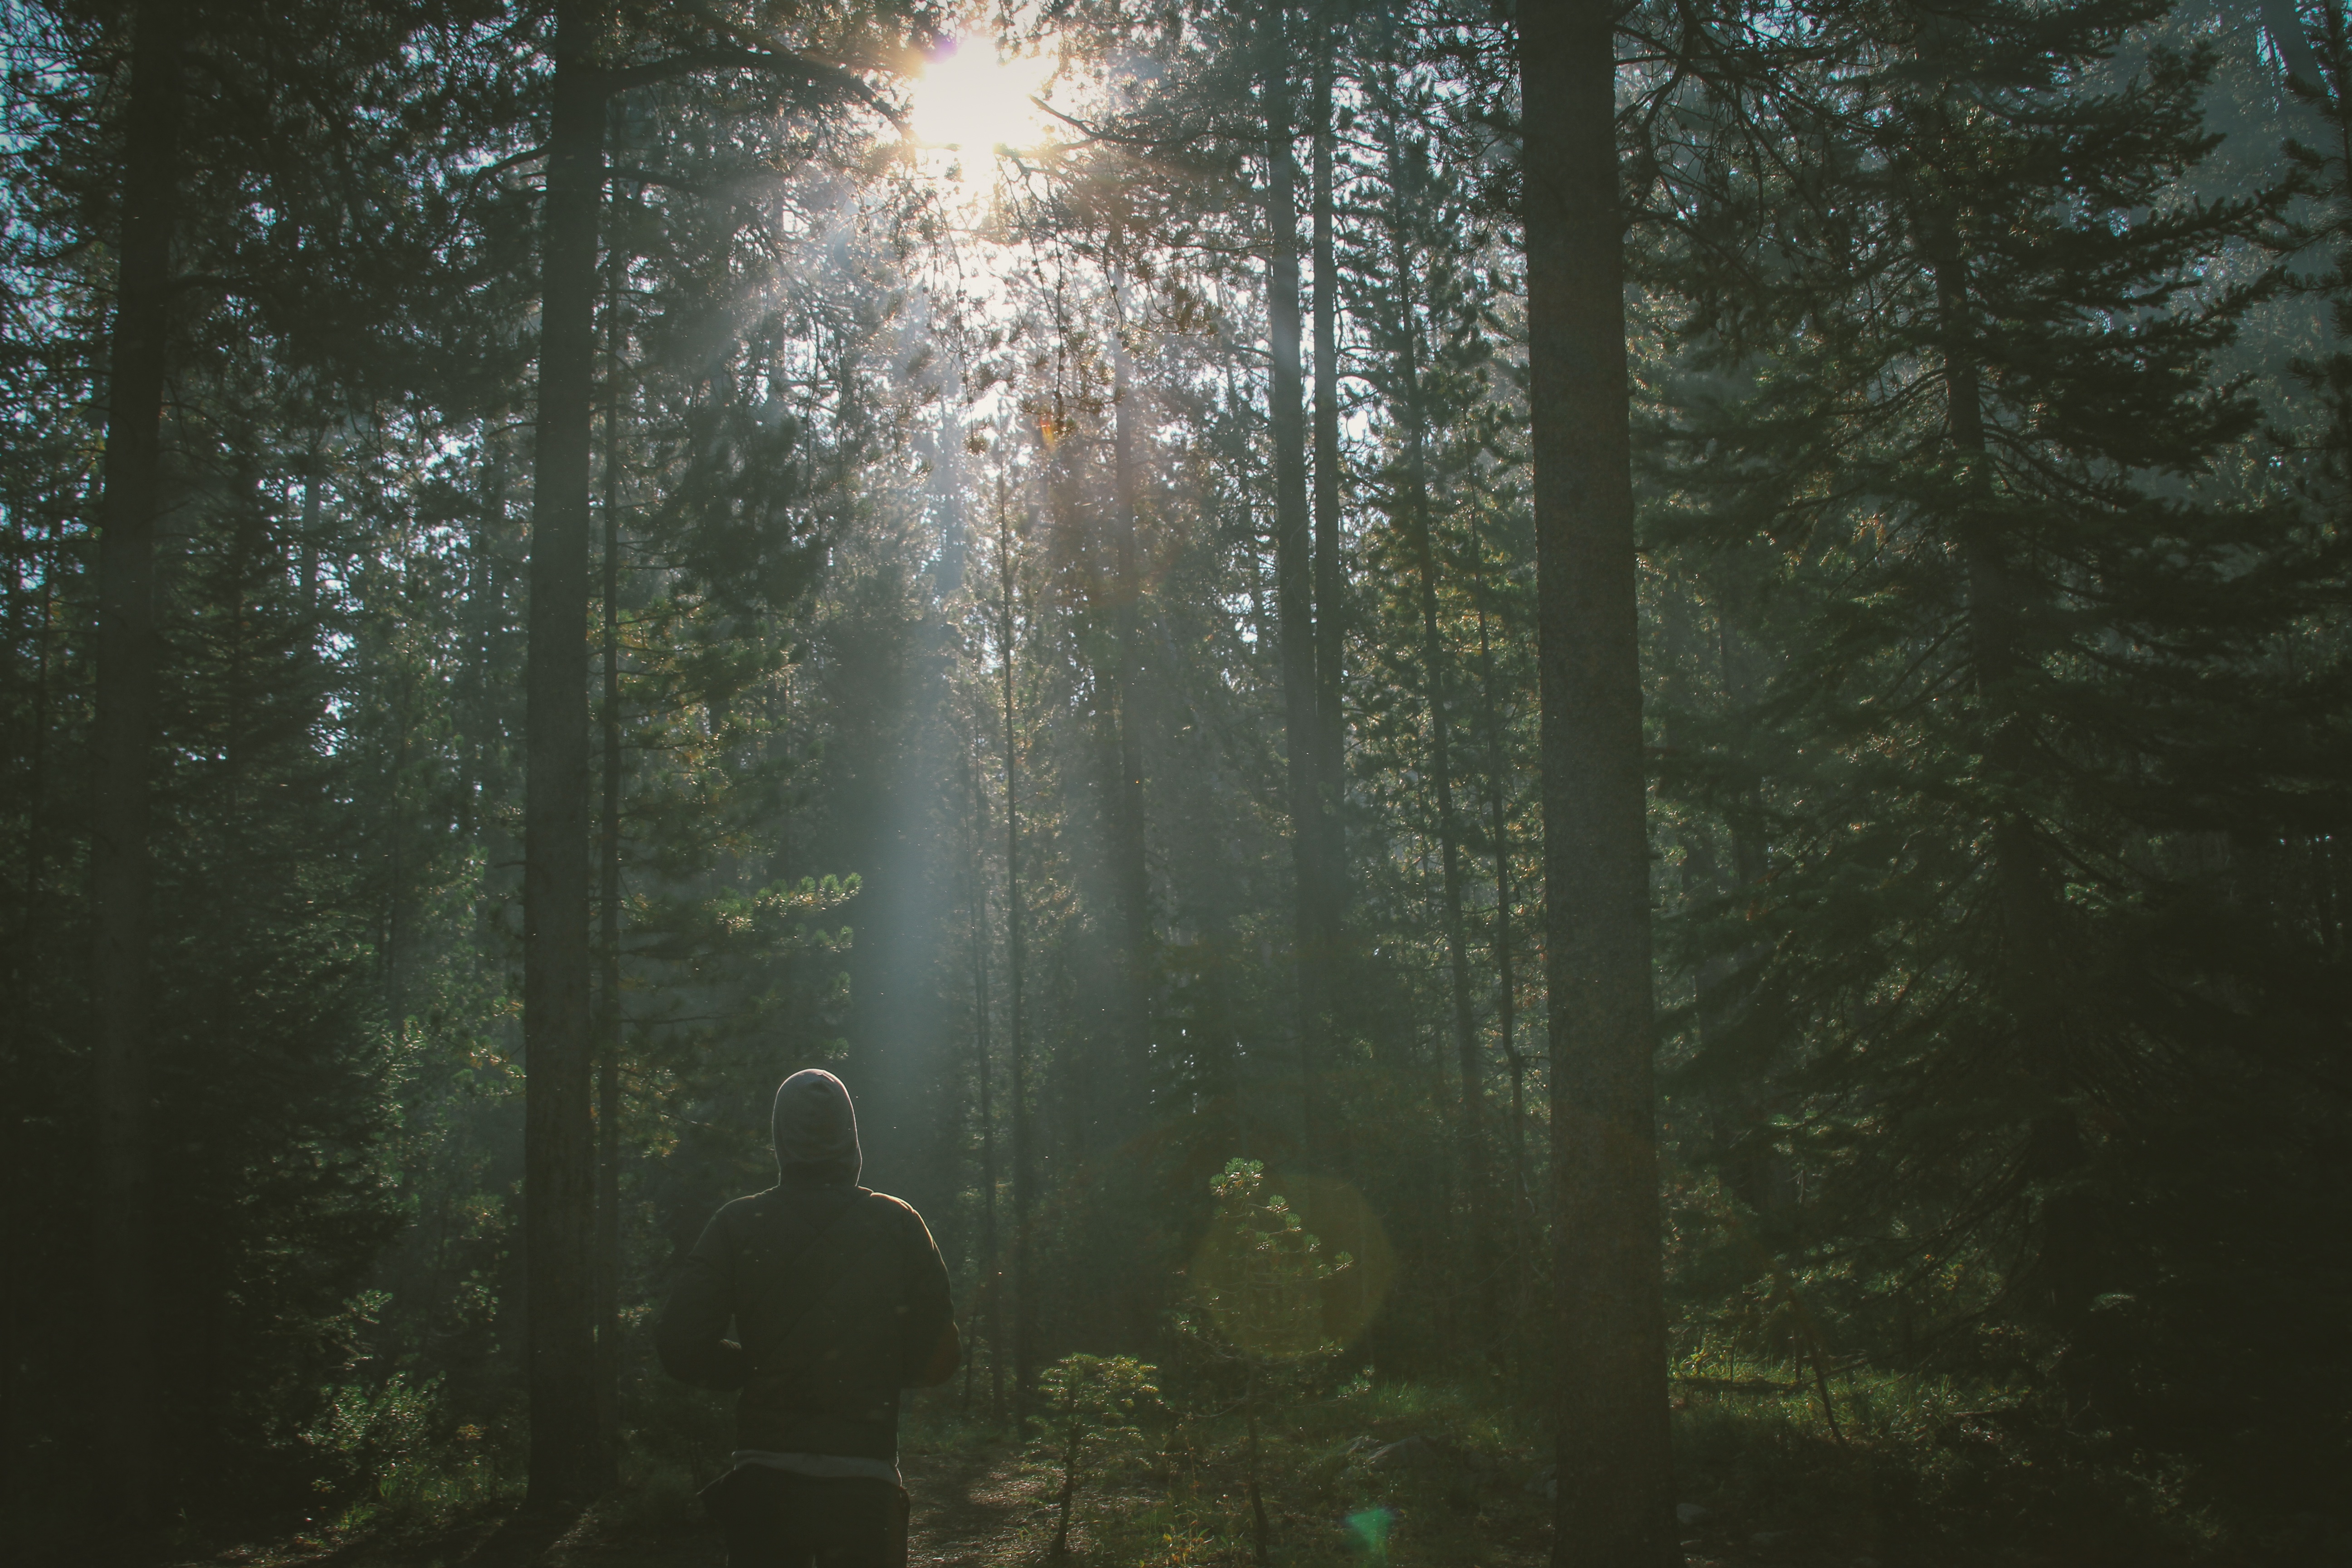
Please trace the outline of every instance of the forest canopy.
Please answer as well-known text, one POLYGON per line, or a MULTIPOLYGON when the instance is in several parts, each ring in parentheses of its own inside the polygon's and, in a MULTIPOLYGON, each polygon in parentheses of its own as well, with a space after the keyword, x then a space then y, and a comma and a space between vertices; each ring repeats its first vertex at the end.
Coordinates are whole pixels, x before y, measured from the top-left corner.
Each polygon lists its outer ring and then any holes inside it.
POLYGON ((824 1066, 854 1093, 866 1183, 919 1208, 948 1265, 964 1370, 907 1407, 918 1561, 1140 1563, 2263 1563, 2352 1552, 2352 15, 2336 0, 0 0, 0 884, 9 997, 0 1044, 0 1510, 32 1561, 176 1562, 236 1550, 435 1563, 581 1510, 613 1563, 697 1563, 695 1493, 730 1463, 723 1404, 663 1376, 652 1327, 677 1267, 718 1205, 775 1183, 769 1101, 788 1073, 824 1066))

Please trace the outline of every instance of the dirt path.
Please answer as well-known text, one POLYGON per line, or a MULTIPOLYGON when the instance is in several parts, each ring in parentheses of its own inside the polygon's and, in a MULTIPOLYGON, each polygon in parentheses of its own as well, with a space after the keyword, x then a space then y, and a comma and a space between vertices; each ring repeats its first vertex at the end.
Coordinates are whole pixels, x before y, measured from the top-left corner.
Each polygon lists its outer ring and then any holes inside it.
POLYGON ((995 1444, 948 1454, 907 1454, 901 1462, 914 1502, 910 1523, 909 1568, 991 1568, 1023 1557, 1022 1545, 1041 1533, 1035 1522, 1051 1506, 1034 1479, 1022 1475, 1015 1450, 1009 1444, 995 1444))
MULTIPOLYGON (((668 1530, 646 1530, 599 1513, 551 1518, 509 1511, 423 1531, 387 1531, 339 1542, 298 1540, 235 1547, 205 1558, 179 1560, 173 1568, 724 1568, 725 1552, 715 1528, 705 1523, 668 1530)), ((908 1452, 901 1461, 915 1500, 910 1527, 909 1568, 1001 1568, 1033 1558, 1044 1534, 1038 1518, 1051 1510, 1033 1479, 1023 1476, 1015 1449, 1006 1444, 938 1453, 908 1452)))

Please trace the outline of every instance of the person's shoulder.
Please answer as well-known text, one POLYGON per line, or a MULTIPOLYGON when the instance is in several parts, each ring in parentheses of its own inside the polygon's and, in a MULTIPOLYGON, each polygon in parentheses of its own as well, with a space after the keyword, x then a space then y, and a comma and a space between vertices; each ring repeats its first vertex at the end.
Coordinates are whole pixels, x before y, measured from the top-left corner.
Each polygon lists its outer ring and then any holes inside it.
POLYGON ((867 1188, 865 1192, 863 1201, 878 1212, 888 1212, 896 1218, 912 1218, 919 1221, 919 1215, 910 1204, 891 1194, 867 1188))
POLYGON ((712 1224, 727 1233, 740 1233, 745 1226, 757 1223, 773 1214, 780 1205, 781 1198, 777 1189, 770 1188, 734 1198, 722 1205, 715 1214, 712 1224))
POLYGON ((917 1210, 906 1201, 887 1194, 868 1190, 864 1200, 885 1222, 910 1232, 919 1232, 928 1237, 928 1227, 917 1210))

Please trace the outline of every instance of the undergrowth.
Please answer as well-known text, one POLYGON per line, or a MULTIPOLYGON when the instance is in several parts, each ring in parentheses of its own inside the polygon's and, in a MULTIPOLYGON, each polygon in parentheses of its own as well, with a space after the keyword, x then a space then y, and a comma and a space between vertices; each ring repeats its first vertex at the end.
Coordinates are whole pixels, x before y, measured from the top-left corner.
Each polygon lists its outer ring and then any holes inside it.
MULTIPOLYGON (((1828 1407, 1809 1371, 1717 1358, 1677 1369, 1673 1419, 1681 1535, 1693 1563, 1853 1568, 2165 1568, 2325 1561, 2343 1543, 2316 1514, 2250 1527, 2221 1523, 2179 1466, 2122 1446, 2088 1412, 2058 1412, 2003 1387, 1853 1369, 1830 1375, 1828 1407)), ((1539 1406, 1505 1384, 1403 1379, 1328 1366, 1298 1369, 1276 1397, 1258 1402, 1256 1472, 1266 1521, 1265 1559, 1285 1568, 1383 1568, 1533 1564, 1549 1556, 1551 1510, 1549 1436, 1539 1406)), ((1197 1370, 1151 1399, 1088 1420, 1075 1468, 1069 1418, 1034 1423, 1025 1438, 941 1390, 909 1399, 903 1444, 930 1472, 985 1477, 1013 1502, 995 1519, 983 1560, 1004 1568, 1046 1562, 1066 1502, 1071 1562, 1136 1568, 1247 1568, 1258 1560, 1257 1518, 1248 1495, 1250 1426, 1234 1391, 1197 1370)), ((407 1532, 511 1504, 520 1499, 520 1436, 450 1426, 439 1417, 434 1387, 394 1382, 376 1391, 341 1390, 307 1437, 320 1473, 318 1538, 407 1532)), ((693 1495, 725 1466, 731 1438, 719 1401, 658 1394, 625 1436, 618 1494, 598 1510, 619 1532, 669 1538, 708 1531, 693 1495)), ((952 1496, 918 1496, 918 1521, 953 1510, 952 1496)))
MULTIPOLYGON (((2179 1468, 2122 1448, 2091 1419, 2063 1419, 2001 1389, 1853 1370, 1832 1379, 1833 1433, 1814 1385, 1780 1366, 1713 1366, 1677 1381, 1674 1416, 1680 1532, 1693 1562, 1925 1568, 1997 1563, 2039 1568, 2273 1562, 2310 1523, 2285 1522, 2269 1534, 2234 1534, 2197 1505, 2179 1468)), ((1261 1414, 1259 1468, 1271 1526, 1269 1560, 1299 1568, 1533 1563, 1548 1556, 1551 1509, 1549 1446, 1539 1417, 1491 1386, 1386 1379, 1365 1372, 1261 1414)), ((1244 1426, 1238 1411, 1171 1405, 1139 1443, 1106 1455, 1076 1501, 1071 1551, 1078 1562, 1155 1568, 1243 1568, 1255 1560, 1244 1426)), ((1042 1562, 1053 1531, 1047 1506, 1061 1475, 1052 1443, 1037 1441, 1024 1458, 1034 1508, 995 1562, 1042 1562)), ((944 1415, 924 1423, 922 1441, 944 1448, 1005 1440, 985 1424, 944 1415)))

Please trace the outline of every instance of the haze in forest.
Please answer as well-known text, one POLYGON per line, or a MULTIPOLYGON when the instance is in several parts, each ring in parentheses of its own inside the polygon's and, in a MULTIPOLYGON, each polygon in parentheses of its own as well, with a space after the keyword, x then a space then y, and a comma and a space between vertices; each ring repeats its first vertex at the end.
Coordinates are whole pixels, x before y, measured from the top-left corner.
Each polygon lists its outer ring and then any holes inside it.
POLYGON ((892 1462, 911 1500, 909 1563, 1881 1567, 2326 1563, 2352 1551, 2347 1074, 2352 655, 2352 21, 2337 0, 1795 0, 1791 3, 599 0, 0 0, 1 902, 9 984, 0 1046, 0 1521, 10 1562, 711 1564, 724 1556, 705 1489, 757 1460, 730 1398, 684 1381, 666 1308, 721 1205, 794 1181, 770 1120, 781 1081, 822 1067, 854 1100, 856 1150, 905 1256, 946 1277, 960 1370, 903 1395, 892 1462))

